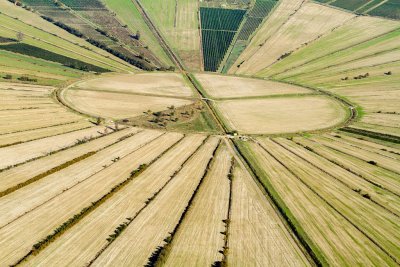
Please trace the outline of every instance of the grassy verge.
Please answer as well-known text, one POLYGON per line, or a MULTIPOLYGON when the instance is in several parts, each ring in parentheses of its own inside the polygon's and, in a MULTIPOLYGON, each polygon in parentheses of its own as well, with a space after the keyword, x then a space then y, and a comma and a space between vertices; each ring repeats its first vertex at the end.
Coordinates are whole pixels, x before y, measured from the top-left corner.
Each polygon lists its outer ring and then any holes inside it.
POLYGON ((363 136, 364 136, 376 139, 393 143, 400 144, 400 137, 392 135, 376 132, 360 129, 353 128, 351 127, 345 127, 338 130, 342 131, 363 136))

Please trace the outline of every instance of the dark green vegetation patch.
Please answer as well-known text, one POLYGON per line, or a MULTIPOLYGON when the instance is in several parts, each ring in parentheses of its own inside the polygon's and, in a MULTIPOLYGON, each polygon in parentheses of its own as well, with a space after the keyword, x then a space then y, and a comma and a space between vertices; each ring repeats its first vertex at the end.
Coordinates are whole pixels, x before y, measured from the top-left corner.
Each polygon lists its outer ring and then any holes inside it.
POLYGON ((400 18, 400 0, 388 0, 387 2, 383 2, 386 0, 338 0, 334 1, 324 0, 316 0, 317 2, 324 3, 340 8, 352 11, 358 14, 366 14, 374 16, 389 18, 399 20, 400 18))
POLYGON ((400 19, 400 1, 398 0, 389 0, 389 1, 378 7, 369 12, 370 15, 387 17, 389 18, 396 19, 400 19))
POLYGON ((334 2, 331 5, 345 9, 352 11, 354 11, 364 5, 371 1, 369 0, 338 0, 334 2))
POLYGON ((204 59, 204 69, 207 71, 217 71, 220 64, 233 39, 245 13, 245 10, 233 9, 209 8, 200 7, 202 40, 204 59))
POLYGON ((85 71, 103 72, 107 72, 109 71, 100 67, 89 64, 76 59, 71 58, 51 52, 37 47, 22 43, 14 43, 12 44, 0 45, 0 49, 9 51, 34 57, 63 64, 65 66, 85 71))
POLYGON ((16 42, 17 40, 9 38, 1 37, 0 35, 0 43, 5 43, 16 42))

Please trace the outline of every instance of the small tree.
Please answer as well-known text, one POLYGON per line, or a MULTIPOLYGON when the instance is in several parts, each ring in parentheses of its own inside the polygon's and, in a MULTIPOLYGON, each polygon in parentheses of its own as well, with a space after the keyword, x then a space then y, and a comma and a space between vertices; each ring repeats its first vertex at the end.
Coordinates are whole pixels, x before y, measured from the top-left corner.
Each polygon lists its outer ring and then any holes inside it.
POLYGON ((18 41, 18 42, 22 42, 24 38, 24 34, 22 32, 18 32, 16 35, 16 37, 18 41))
POLYGON ((139 30, 137 30, 136 35, 136 39, 139 40, 140 40, 141 34, 139 30))

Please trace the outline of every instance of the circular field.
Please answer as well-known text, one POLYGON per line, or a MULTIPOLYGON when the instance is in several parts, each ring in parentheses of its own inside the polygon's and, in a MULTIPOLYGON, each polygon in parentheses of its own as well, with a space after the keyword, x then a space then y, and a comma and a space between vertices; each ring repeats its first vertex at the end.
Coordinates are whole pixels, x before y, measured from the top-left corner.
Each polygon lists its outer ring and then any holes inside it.
MULTIPOLYGON (((346 119, 347 113, 345 107, 338 101, 323 95, 317 95, 311 90, 297 86, 277 82, 248 78, 209 74, 197 74, 196 76, 207 94, 211 99, 214 107, 227 129, 237 131, 243 134, 279 134, 305 132, 329 128, 338 125, 346 119)), ((112 119, 119 119, 132 118, 142 115, 149 110, 153 112, 166 110, 172 105, 178 108, 192 104, 195 100, 194 93, 180 74, 174 73, 147 73, 145 74, 133 74, 105 75, 97 78, 79 82, 62 92, 62 97, 69 106, 85 114, 112 119)))
POLYGON ((137 74, 131 75, 127 74, 113 75, 106 75, 103 77, 80 82, 63 91, 62 97, 67 104, 74 109, 89 115, 115 119, 120 119, 133 117, 141 115, 149 110, 153 112, 165 110, 170 106, 178 107, 193 104, 193 91, 186 83, 181 74, 172 73, 147 73, 145 74, 137 74))
POLYGON ((337 101, 321 95, 292 96, 252 99, 240 99, 220 101, 215 103, 222 116, 226 125, 231 129, 246 134, 270 134, 293 133, 317 130, 332 127, 342 122, 346 119, 347 113, 343 105, 337 101))

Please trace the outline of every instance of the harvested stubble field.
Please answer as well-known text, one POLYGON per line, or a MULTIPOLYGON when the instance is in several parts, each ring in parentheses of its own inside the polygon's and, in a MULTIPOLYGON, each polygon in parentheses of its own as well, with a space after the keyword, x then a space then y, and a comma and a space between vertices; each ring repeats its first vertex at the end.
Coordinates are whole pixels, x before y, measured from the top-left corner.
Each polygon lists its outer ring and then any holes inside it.
MULTIPOLYGON (((91 157, 86 168, 82 166, 71 166, 77 170, 88 169, 86 173, 78 173, 81 177, 81 181, 69 181, 71 176, 67 175, 63 180, 66 180, 61 184, 57 175, 50 176, 46 179, 40 181, 41 185, 36 183, 33 187, 37 187, 37 190, 28 190, 34 194, 38 194, 33 203, 31 198, 29 205, 20 208, 21 213, 23 208, 27 208, 26 214, 18 217, 4 225, 0 231, 4 241, 2 245, 2 256, 0 260, 5 266, 16 262, 27 254, 28 254, 33 245, 50 234, 60 225, 67 221, 86 207, 90 206, 107 194, 117 185, 127 179, 130 173, 136 169, 142 164, 147 164, 180 139, 182 135, 176 134, 168 134, 156 139, 140 148, 136 148, 131 145, 135 144, 139 145, 135 136, 128 139, 120 145, 125 151, 125 155, 117 150, 114 154, 106 153, 111 157, 107 160, 102 158, 104 162, 98 161, 91 157), (99 165, 109 164, 107 167, 99 167, 98 171, 94 173, 91 164, 94 160, 99 165), (111 156, 116 157, 121 159, 113 163, 111 156), (43 220, 47 223, 38 224, 38 220, 43 220), (6 235, 11 239, 8 242, 6 235), (45 193, 40 193, 43 189, 45 193), (51 189, 44 190, 46 187, 51 189)), ((17 199, 11 194, 5 198, 17 199)), ((79 164, 84 164, 87 162, 83 161, 79 164)), ((66 169, 66 172, 74 171, 66 169)), ((16 194, 22 194, 18 190, 16 194)), ((7 216, 7 221, 11 218, 7 216)), ((4 218, 0 221, 5 222, 4 218)), ((142 138, 146 138, 146 134, 142 138)))
MULTIPOLYGON (((22 133, 31 134, 27 138, 35 139, 37 130, 51 129, 48 127, 54 127, 79 123, 87 124, 83 118, 68 111, 64 108, 56 104, 51 95, 55 87, 50 87, 23 85, 12 83, 0 83, 1 106, 0 119, 0 134, 1 138, 5 138, 5 144, 10 143, 14 143, 19 141, 18 136, 14 140, 11 134, 17 133, 22 134, 22 133)), ((68 132, 67 127, 64 132, 68 132)))
POLYGON ((323 96, 309 96, 300 96, 278 97, 259 99, 232 100, 216 101, 216 105, 230 129, 236 130, 241 133, 252 134, 272 134, 302 132, 327 128, 336 126, 345 120, 347 116, 345 108, 341 103, 323 96))
POLYGON ((201 187, 198 191, 183 221, 175 233, 171 242, 165 252, 162 259, 163 265, 168 266, 181 266, 188 262, 192 262, 195 266, 206 266, 211 265, 216 262, 222 261, 223 256, 219 251, 223 250, 228 229, 226 227, 228 216, 230 193, 230 181, 228 177, 232 164, 232 155, 226 146, 222 145, 216 154, 210 170, 205 177, 201 187))
POLYGON ((298 49, 303 45, 316 39, 320 36, 330 32, 334 28, 339 26, 354 17, 354 15, 341 11, 315 4, 310 2, 305 4, 292 16, 282 25, 276 33, 264 42, 256 54, 255 54, 244 62, 236 73, 240 74, 247 73, 256 73, 276 62, 298 49))
POLYGON ((296 12, 302 5, 306 1, 302 0, 282 0, 279 4, 275 11, 268 18, 255 35, 251 40, 249 44, 230 69, 228 73, 233 74, 238 70, 243 63, 257 53, 262 47, 265 42, 270 38, 282 27, 292 14, 296 12))
POLYGON ((246 265, 257 266, 308 266, 309 262, 292 238, 274 209, 272 205, 268 201, 264 201, 265 196, 249 174, 238 166, 233 172, 232 189, 232 201, 229 236, 229 251, 227 259, 229 266, 242 266, 246 265))
POLYGON ((81 112, 96 116, 118 119, 130 118, 142 115, 149 111, 154 112, 167 110, 170 106, 179 107, 189 105, 193 103, 194 92, 184 79, 182 75, 174 73, 146 73, 137 75, 125 74, 113 75, 84 81, 73 84, 73 86, 62 91, 61 96, 69 106, 81 112))
POLYGON ((391 21, 378 18, 360 16, 348 21, 330 33, 320 38, 317 42, 313 42, 301 49, 296 51, 286 58, 266 69, 262 71, 262 75, 269 76, 283 77, 285 71, 299 67, 319 58, 330 54, 331 53, 362 43, 394 30, 400 26, 400 23, 396 21, 391 21))
POLYGON ((93 116, 98 116, 116 119, 122 119, 141 115, 149 110, 154 111, 159 111, 166 110, 170 106, 175 106, 177 107, 192 104, 191 100, 176 98, 158 96, 138 95, 120 93, 106 92, 90 90, 80 90, 70 89, 63 92, 64 96, 63 97, 68 105, 75 109, 93 116))
POLYGON ((150 261, 153 252, 155 252, 159 246, 163 247, 170 234, 180 222, 182 214, 185 210, 196 189, 200 183, 212 158, 214 152, 217 147, 219 142, 217 138, 212 138, 202 147, 194 157, 190 158, 187 163, 174 178, 150 203, 146 209, 138 215, 116 241, 114 242, 94 261, 93 266, 116 265, 138 266, 143 265, 150 261), (140 243, 140 247, 136 245, 140 243))
POLYGON ((242 98, 262 96, 269 96, 293 94, 306 94, 313 91, 297 86, 264 80, 258 79, 254 79, 230 76, 226 76, 210 74, 197 74, 196 77, 202 85, 210 97, 219 99, 234 98, 242 98))
POLYGON ((145 11, 155 23, 165 37, 169 44, 177 53, 188 68, 192 70, 200 70, 201 61, 200 54, 200 38, 198 14, 197 14, 199 2, 195 0, 182 0, 178 1, 172 0, 142 0, 138 1, 144 6, 145 11))
POLYGON ((387 255, 396 255, 396 238, 383 229, 398 227, 397 217, 348 188, 346 188, 323 172, 289 152, 271 140, 264 139, 261 144, 253 143, 246 145, 243 151, 247 151, 247 157, 252 161, 263 184, 268 187, 275 200, 279 202, 285 213, 299 233, 323 264, 332 264, 339 265, 364 262, 362 264, 380 264, 384 262, 389 265, 395 265, 394 259, 387 255), (379 215, 388 218, 379 223, 379 215), (352 209, 353 205, 358 205, 357 211, 352 209), (382 227, 379 231, 374 227, 382 227))
POLYGON ((38 9, 40 14, 5 0, 0 6, 0 266, 331 266, 398 266, 400 262, 400 95, 399 21, 355 14, 378 10, 394 14, 395 10, 386 9, 395 1, 361 0, 342 1, 274 0, 215 0, 203 2, 192 0, 22 0, 38 9), (142 72, 132 66, 121 55, 126 53, 161 67, 151 72, 142 72), (201 62, 212 63, 214 68, 229 75, 200 72, 201 62), (330 7, 336 4, 356 11, 352 12, 330 7), (65 25, 39 15, 53 16, 65 25))
POLYGON ((176 145, 176 147, 169 151, 153 164, 134 180, 125 188, 119 192, 102 206, 83 220, 66 234, 44 250, 40 255, 36 256, 30 261, 26 262, 26 265, 33 266, 39 264, 63 266, 76 265, 83 265, 96 257, 97 253, 108 245, 107 239, 120 224, 126 222, 126 218, 133 218, 147 206, 150 199, 173 179, 174 173, 179 170, 189 157, 191 157, 198 150, 206 136, 194 135, 184 139, 176 145))
POLYGON ((127 74, 123 75, 115 75, 107 77, 83 81, 75 84, 75 88, 98 91, 111 91, 115 92, 136 94, 151 95, 173 96, 178 97, 189 97, 193 96, 193 92, 184 79, 181 74, 171 73, 140 73, 142 74, 131 75, 127 74))

